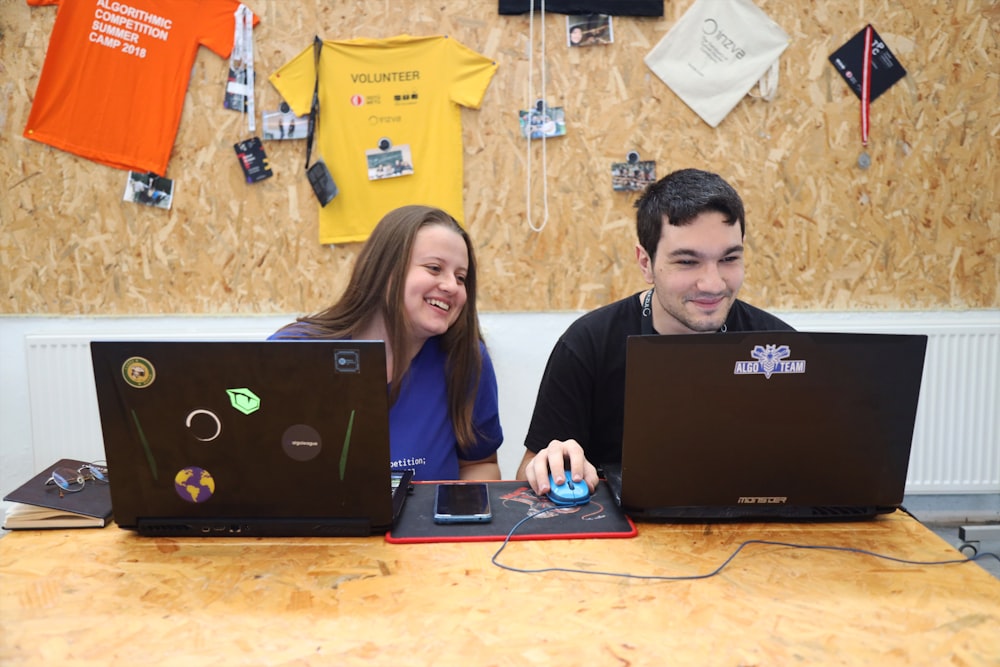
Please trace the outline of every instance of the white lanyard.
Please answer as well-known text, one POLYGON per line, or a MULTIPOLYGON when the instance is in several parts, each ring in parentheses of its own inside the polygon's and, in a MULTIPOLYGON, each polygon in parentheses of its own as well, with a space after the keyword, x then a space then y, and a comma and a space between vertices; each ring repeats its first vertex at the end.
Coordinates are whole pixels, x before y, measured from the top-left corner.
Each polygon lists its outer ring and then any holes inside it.
POLYGON ((247 115, 247 126, 250 133, 255 131, 254 72, 253 39, 253 11, 241 3, 235 12, 235 25, 234 44, 231 56, 231 67, 246 70, 245 85, 234 82, 228 85, 228 92, 245 96, 244 110, 247 115))
MULTIPOLYGON (((529 67, 528 86, 526 102, 529 114, 528 119, 526 146, 526 217, 529 228, 536 232, 541 232, 547 224, 549 216, 547 193, 547 173, 546 132, 542 133, 541 139, 542 145, 542 171, 541 175, 544 207, 544 215, 541 225, 536 227, 532 221, 532 190, 531 186, 532 164, 532 142, 530 124, 532 109, 536 108, 531 101, 533 90, 534 48, 534 0, 529 0, 530 5, 529 24, 529 42, 528 47, 529 67)), ((540 0, 541 20, 541 99, 544 104, 548 103, 546 96, 546 66, 545 59, 546 55, 545 36, 545 0, 540 0)))

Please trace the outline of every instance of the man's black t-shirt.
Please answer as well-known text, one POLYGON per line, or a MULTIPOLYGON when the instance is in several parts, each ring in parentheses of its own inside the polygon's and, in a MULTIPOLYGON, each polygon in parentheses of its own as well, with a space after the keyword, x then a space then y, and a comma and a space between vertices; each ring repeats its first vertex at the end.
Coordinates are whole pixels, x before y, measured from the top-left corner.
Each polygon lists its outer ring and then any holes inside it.
MULTIPOLYGON (((536 452, 548 446, 550 441, 574 439, 581 444, 589 461, 596 464, 620 461, 624 417, 625 363, 628 336, 642 335, 642 305, 637 294, 584 314, 571 325, 555 344, 544 371, 525 443, 527 449, 536 452)), ((738 300, 733 304, 724 327, 728 332, 782 330, 793 330, 789 324, 762 310, 738 300)))

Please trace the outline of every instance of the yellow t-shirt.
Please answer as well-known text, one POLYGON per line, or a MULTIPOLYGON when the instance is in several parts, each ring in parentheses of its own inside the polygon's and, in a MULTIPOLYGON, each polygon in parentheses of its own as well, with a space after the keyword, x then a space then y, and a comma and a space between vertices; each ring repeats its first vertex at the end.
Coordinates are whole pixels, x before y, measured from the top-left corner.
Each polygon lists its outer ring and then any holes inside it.
MULTIPOLYGON (((402 35, 386 39, 363 38, 344 41, 324 41, 320 59, 319 118, 312 159, 323 157, 340 191, 319 213, 319 242, 324 243, 364 242, 377 222, 389 211, 403 205, 418 204, 439 207, 463 222, 463 158, 460 107, 479 108, 498 64, 446 36, 417 37, 402 35)), ((314 51, 312 44, 268 78, 296 114, 309 114, 315 79, 314 51)))

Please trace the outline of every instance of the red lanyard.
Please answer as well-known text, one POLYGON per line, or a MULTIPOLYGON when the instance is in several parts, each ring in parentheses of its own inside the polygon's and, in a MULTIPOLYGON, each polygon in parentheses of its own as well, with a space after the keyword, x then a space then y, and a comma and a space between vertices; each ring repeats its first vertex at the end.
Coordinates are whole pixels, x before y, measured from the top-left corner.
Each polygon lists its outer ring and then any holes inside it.
POLYGON ((867 146, 869 137, 870 115, 870 97, 872 62, 872 51, 873 29, 870 24, 866 26, 864 34, 864 48, 862 68, 861 103, 861 135, 863 146, 867 146))

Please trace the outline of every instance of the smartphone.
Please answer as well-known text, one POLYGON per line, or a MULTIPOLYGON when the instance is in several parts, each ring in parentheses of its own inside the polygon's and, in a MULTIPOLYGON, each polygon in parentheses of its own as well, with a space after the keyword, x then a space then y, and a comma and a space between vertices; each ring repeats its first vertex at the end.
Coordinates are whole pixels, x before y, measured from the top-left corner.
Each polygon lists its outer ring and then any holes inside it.
POLYGON ((479 523, 491 521, 492 517, 487 485, 483 483, 465 483, 453 482, 437 484, 435 500, 434 519, 435 523, 479 523))

